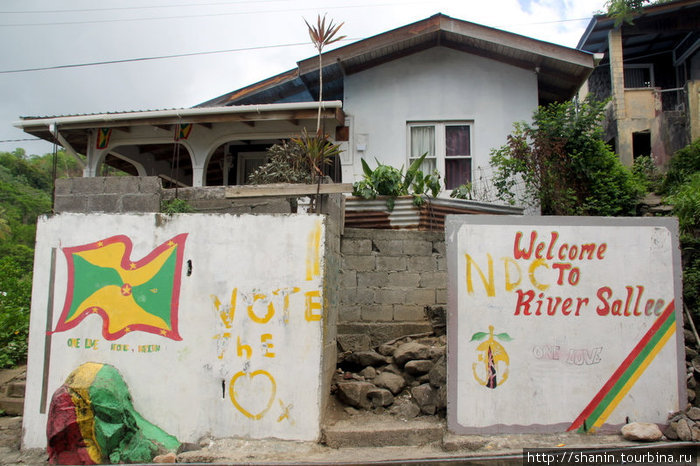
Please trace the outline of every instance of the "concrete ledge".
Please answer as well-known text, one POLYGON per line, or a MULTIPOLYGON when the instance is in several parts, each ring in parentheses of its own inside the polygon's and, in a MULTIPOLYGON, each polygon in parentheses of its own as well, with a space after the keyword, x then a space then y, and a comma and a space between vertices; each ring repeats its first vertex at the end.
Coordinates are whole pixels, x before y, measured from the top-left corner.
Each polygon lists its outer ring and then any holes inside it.
POLYGON ((436 442, 442 439, 445 427, 444 422, 436 418, 428 417, 407 422, 385 415, 387 416, 362 416, 361 423, 354 419, 342 420, 331 426, 323 427, 323 443, 332 448, 371 447, 409 445, 414 446, 436 442))

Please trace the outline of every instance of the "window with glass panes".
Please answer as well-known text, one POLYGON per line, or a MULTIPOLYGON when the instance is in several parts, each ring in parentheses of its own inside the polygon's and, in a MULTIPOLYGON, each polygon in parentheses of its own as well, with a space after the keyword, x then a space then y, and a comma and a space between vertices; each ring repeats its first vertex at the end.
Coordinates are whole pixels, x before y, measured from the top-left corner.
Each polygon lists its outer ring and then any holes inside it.
POLYGON ((446 190, 451 190, 461 185, 471 181, 471 124, 467 122, 417 122, 408 124, 409 164, 423 155, 427 154, 421 168, 424 173, 429 174, 436 168, 443 177, 446 190))

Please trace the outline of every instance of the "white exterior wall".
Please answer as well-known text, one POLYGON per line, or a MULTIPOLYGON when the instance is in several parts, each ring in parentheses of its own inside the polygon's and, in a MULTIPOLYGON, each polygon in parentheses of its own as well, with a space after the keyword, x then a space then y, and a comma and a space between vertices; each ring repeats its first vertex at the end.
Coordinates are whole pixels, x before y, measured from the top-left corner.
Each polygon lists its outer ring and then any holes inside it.
POLYGON ((506 143, 506 137, 513 131, 513 122, 530 120, 538 104, 537 73, 489 59, 442 47, 436 47, 345 77, 344 111, 352 118, 350 152, 344 156, 343 182, 353 182, 362 178, 360 158, 365 158, 373 168, 376 164, 374 158, 397 168, 408 165, 408 152, 407 121, 472 121, 472 173, 489 165, 490 150, 506 143), (366 151, 357 150, 360 144, 366 144, 366 151))
MULTIPOLYGON (((323 303, 325 224, 323 215, 156 215, 63 214, 38 221, 28 359, 27 392, 25 401, 23 446, 28 449, 46 447, 46 424, 51 396, 77 366, 89 361, 113 365, 121 372, 132 396, 135 409, 150 421, 184 442, 195 442, 203 436, 316 440, 320 433, 321 407, 326 396, 321 367, 327 311, 323 303), (173 247, 169 240, 186 233, 179 247, 183 247, 182 270, 174 275, 179 283, 179 299, 174 298, 174 331, 181 339, 139 329, 138 319, 130 318, 130 329, 106 335, 105 321, 99 313, 89 314, 72 328, 61 329, 64 306, 72 297, 67 248, 82 246, 93 252, 117 235, 125 235, 134 247, 113 270, 146 267, 157 248, 173 247), (55 278, 51 280, 51 251, 55 249, 55 278), (47 337, 47 314, 53 332, 47 337), (47 383, 45 401, 41 396, 43 384, 47 383), (44 356, 48 342, 50 360, 44 356)), ((127 311, 119 295, 110 302, 96 293, 84 301, 89 311, 101 306, 114 318, 127 311)), ((75 275, 75 283, 92 284, 90 277, 75 275)))

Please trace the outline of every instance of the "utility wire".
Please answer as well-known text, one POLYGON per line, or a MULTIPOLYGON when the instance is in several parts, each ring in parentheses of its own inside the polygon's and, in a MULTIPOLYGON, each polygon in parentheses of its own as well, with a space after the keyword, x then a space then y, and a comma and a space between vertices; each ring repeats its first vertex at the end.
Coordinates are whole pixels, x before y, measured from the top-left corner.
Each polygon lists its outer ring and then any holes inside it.
POLYGON ((193 7, 227 5, 257 3, 280 2, 291 1, 289 0, 241 0, 237 1, 214 2, 206 3, 189 3, 147 6, 129 7, 90 8, 82 9, 41 10, 9 11, 0 11, 0 14, 37 14, 60 13, 100 12, 101 11, 134 10, 136 10, 170 8, 193 7))

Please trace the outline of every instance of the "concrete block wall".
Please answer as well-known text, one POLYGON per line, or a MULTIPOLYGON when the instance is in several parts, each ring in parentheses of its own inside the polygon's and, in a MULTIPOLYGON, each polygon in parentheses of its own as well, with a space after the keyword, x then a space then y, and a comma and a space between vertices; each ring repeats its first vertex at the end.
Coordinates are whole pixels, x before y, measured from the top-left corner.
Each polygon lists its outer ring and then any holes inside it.
POLYGON ((114 213, 137 212, 159 212, 162 187, 160 177, 141 177, 121 176, 113 177, 68 178, 57 179, 55 189, 54 212, 59 213, 65 212, 80 213, 97 212, 114 213))
POLYGON ((406 230, 352 229, 346 228, 341 240, 342 266, 340 277, 340 307, 338 333, 344 334, 359 333, 369 334, 373 344, 379 344, 383 341, 407 334, 429 331, 430 327, 424 313, 424 308, 429 305, 447 305, 447 276, 444 233, 406 230))

